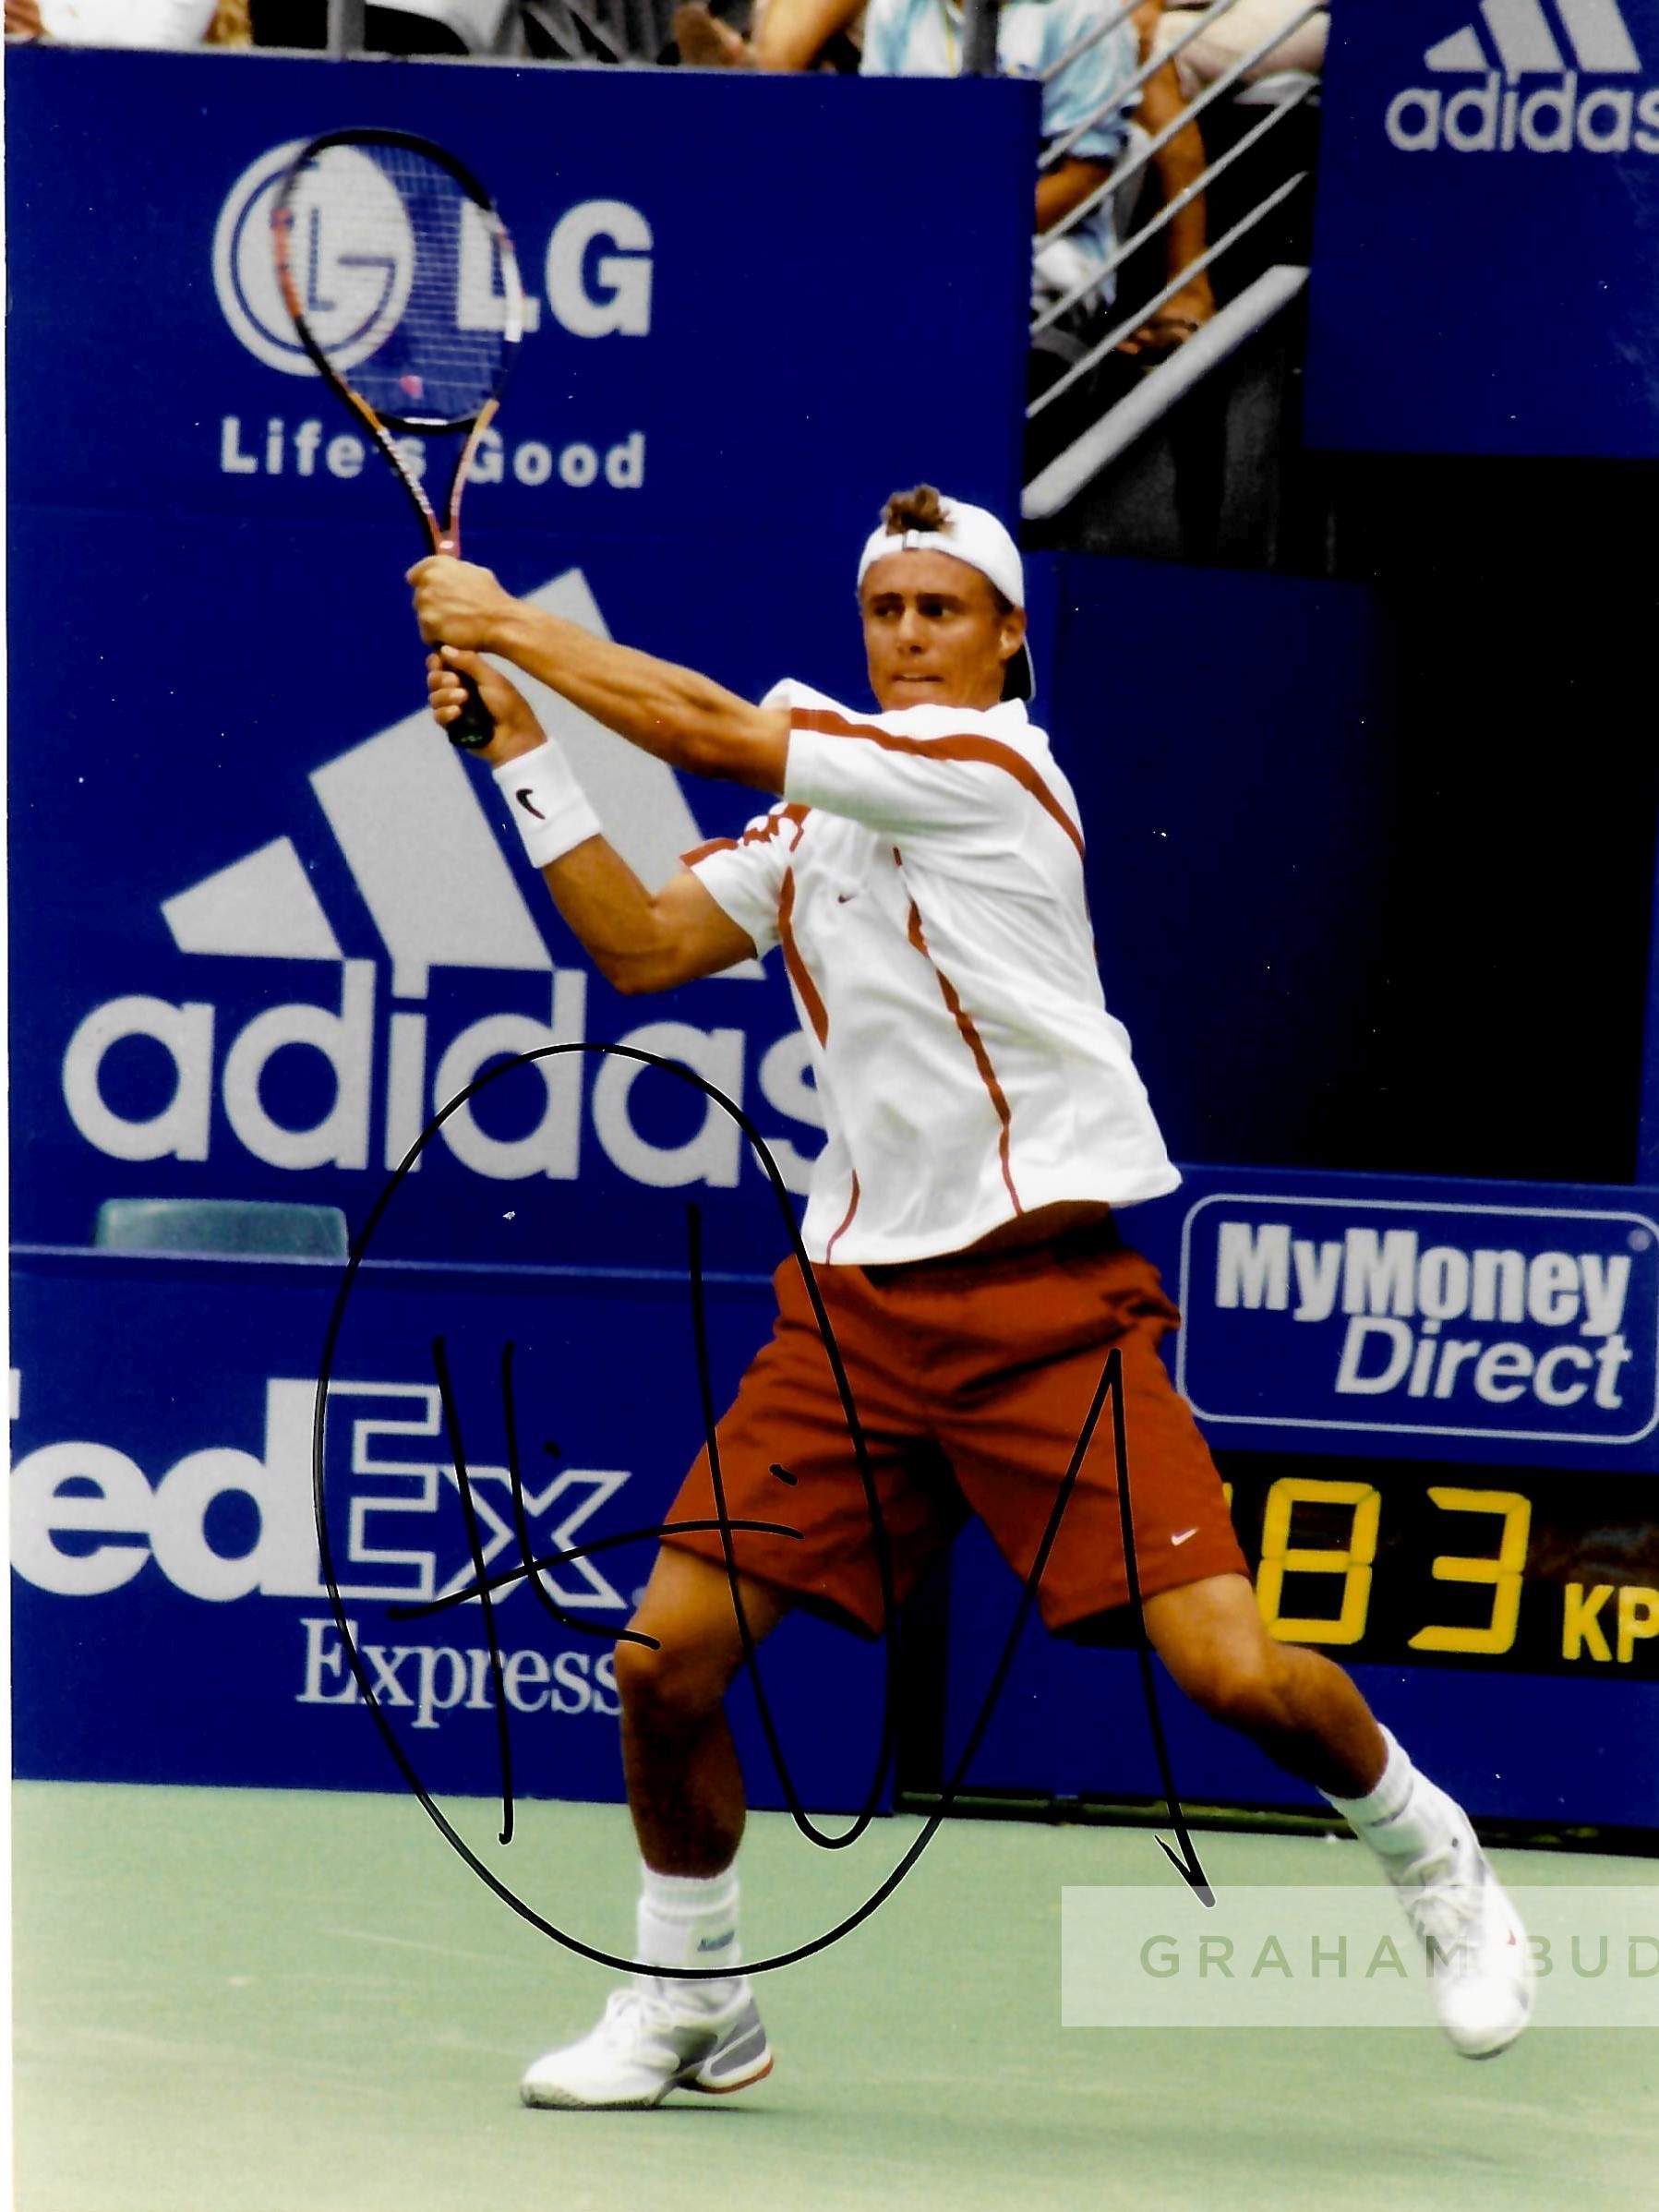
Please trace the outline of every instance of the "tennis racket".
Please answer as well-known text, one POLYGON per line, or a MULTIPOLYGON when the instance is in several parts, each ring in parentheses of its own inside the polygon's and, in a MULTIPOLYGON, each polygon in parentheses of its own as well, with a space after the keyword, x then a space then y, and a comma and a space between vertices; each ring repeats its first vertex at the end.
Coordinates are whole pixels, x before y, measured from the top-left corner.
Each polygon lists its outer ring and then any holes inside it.
MULTIPOLYGON (((432 553, 460 554, 460 505, 472 458, 493 416, 524 327, 523 296, 511 239, 487 191, 456 158, 427 139, 390 128, 338 130, 314 138, 296 154, 280 184, 270 217, 277 281, 300 343, 391 468, 415 509, 432 553), (400 446, 397 433, 459 440, 443 513, 424 487, 417 460, 400 446)), ((447 732, 456 745, 475 749, 489 742, 495 726, 472 679, 463 677, 469 701, 447 732)))

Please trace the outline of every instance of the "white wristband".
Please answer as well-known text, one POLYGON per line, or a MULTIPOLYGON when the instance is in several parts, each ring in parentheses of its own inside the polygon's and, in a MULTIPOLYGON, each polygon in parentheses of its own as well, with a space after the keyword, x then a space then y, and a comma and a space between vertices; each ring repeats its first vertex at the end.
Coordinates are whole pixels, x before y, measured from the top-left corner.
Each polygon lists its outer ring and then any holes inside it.
POLYGON ((560 858, 584 841, 602 833, 602 825, 559 748, 550 739, 536 749, 495 766, 493 772, 533 864, 539 869, 560 858))

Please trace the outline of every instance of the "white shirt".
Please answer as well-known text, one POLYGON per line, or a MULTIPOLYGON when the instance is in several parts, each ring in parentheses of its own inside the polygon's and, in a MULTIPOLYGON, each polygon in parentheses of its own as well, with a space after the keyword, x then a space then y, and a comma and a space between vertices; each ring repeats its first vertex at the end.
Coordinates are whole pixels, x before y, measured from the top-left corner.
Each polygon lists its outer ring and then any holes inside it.
POLYGON ((60 42, 129 47, 178 47, 200 43, 212 22, 217 0, 40 0, 42 30, 60 42))
POLYGON ((813 1171, 802 1234, 812 1260, 873 1265, 959 1251, 1016 1216, 1058 1200, 1136 1201, 1168 1192, 1179 1184, 1131 1058, 1128 1034, 1105 1010, 1085 898, 1082 837, 1073 792, 1018 702, 982 711, 931 705, 861 716, 799 683, 787 683, 764 702, 791 710, 784 800, 742 833, 686 856, 706 890, 763 952, 780 944, 811 1058, 828 1139, 813 1171))

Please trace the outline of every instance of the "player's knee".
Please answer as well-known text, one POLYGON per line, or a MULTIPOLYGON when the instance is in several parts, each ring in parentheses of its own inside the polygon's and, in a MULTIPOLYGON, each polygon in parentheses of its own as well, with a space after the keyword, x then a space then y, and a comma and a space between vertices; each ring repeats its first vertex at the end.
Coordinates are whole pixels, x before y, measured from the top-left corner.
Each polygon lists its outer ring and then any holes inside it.
POLYGON ((727 1685, 724 1670, 693 1646, 663 1641, 655 1648, 625 1641, 616 1650, 616 1677, 622 1706, 631 1725, 651 1734, 676 1735, 703 1724, 719 1708, 727 1685))
POLYGON ((1281 1716, 1281 1702, 1275 1669, 1269 1661, 1231 1653, 1223 1650, 1211 1654, 1182 1682, 1186 1693, 1208 1714, 1224 1725, 1248 1734, 1278 1726, 1281 1716))

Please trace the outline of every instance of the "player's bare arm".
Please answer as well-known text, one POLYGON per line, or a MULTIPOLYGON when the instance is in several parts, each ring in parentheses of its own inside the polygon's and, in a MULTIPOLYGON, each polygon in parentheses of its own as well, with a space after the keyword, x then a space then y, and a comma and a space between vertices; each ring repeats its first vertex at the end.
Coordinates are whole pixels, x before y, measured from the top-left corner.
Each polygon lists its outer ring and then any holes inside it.
MULTIPOLYGON (((842 1435, 843 1389, 892 1409, 882 1480, 901 1486, 935 1462, 1057 1474, 1108 1356, 1118 1361, 1124 1435, 1148 1462, 1135 1541, 1147 1636, 1189 1697, 1322 1791, 1376 1853, 1425 1946, 1456 1963, 1437 1985, 1436 2007, 1453 2046, 1473 2058, 1499 2052, 1527 2026, 1534 1977, 1525 1936, 1459 1805, 1420 1773, 1332 1660, 1267 1636, 1213 1459, 1173 1388, 1158 1346, 1178 1317, 1148 1262, 1121 1241, 1112 1210, 1172 1187, 1177 1176, 1131 1070, 1084 1049, 1110 1025, 1085 939, 1086 900, 1076 840, 1025 783, 1047 936, 1036 957, 1054 996, 1046 1017, 1032 1005, 1030 954, 1000 955, 1001 884, 952 879, 953 926, 980 952, 970 992, 893 990, 898 960, 928 960, 936 883, 890 836, 894 747, 825 744, 806 717, 792 763, 791 838, 723 841, 662 892, 650 895, 607 843, 579 784, 516 689, 478 655, 498 652, 661 759, 776 789, 787 758, 784 723, 687 671, 607 643, 512 601, 487 571, 433 559, 413 572, 422 629, 445 642, 430 679, 438 719, 452 721, 470 674, 495 722, 486 755, 551 895, 605 973, 626 991, 652 990, 726 964, 757 944, 717 905, 718 891, 758 930, 775 914, 826 1123, 801 1232, 823 1310, 783 1268, 773 1359, 753 1363, 707 1451, 685 1478, 640 1614, 651 1643, 623 1642, 615 1656, 626 1781, 641 1857, 637 1972, 590 2034, 538 2057, 520 2084, 525 2103, 552 2110, 644 2110, 679 2088, 726 2093, 763 2079, 773 2060, 738 1942, 743 1778, 723 1703, 746 1646, 807 1598, 878 1634, 895 1585, 871 1548, 849 1544, 837 1497, 862 1497, 865 1476, 842 1435), (1004 1037, 1040 1033, 1047 1018, 1050 1054, 992 1086, 1004 1037), (848 1381, 828 1376, 818 1352, 822 1312, 833 1309, 848 1381), (770 1521, 783 1462, 800 1484, 787 1532, 770 1521), (731 1634, 728 1573, 756 1598, 748 1635, 731 1634), (899 896, 859 898, 899 872, 899 896)), ((861 551, 856 579, 871 688, 884 716, 952 709, 953 735, 981 736, 999 761, 1017 747, 1040 778, 1048 739, 1030 722, 1024 562, 1000 518, 920 486, 893 495, 861 551)), ((1114 1445, 1098 1435, 1074 1465, 1068 1533, 1047 1557, 1039 1599, 1052 1626, 1088 1619, 1128 1602, 1114 1445)), ((1021 1482, 982 1485, 969 1501, 1011 1563, 1031 1557, 1045 1495, 1021 1482)), ((958 828, 991 858, 1008 834, 1002 818, 958 828)), ((949 821, 957 786, 929 783, 925 804, 949 821)))
POLYGON ((788 736, 787 713, 759 708, 698 673, 605 639, 518 600, 503 589, 488 569, 435 555, 410 571, 418 623, 427 641, 498 654, 557 691, 617 734, 674 767, 776 794, 783 790, 788 736))
MULTIPOLYGON (((755 955, 754 943, 726 914, 688 868, 654 894, 603 836, 593 836, 542 868, 540 872, 557 908, 607 981, 627 996, 653 992, 727 968, 755 955)), ((431 709, 441 727, 452 722, 466 702, 461 674, 473 677, 495 722, 497 733, 479 756, 493 768, 529 756, 546 744, 545 735, 522 693, 477 655, 451 646, 427 662, 431 709)))

